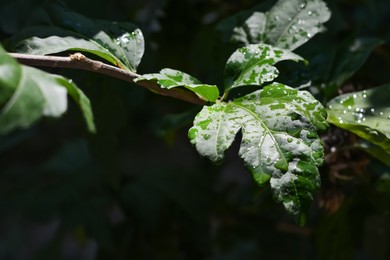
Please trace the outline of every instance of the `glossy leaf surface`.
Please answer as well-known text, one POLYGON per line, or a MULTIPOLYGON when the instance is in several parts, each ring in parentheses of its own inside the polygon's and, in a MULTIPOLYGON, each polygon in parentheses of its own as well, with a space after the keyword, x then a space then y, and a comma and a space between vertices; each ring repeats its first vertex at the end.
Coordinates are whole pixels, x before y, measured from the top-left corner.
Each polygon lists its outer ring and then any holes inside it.
POLYGON ((232 39, 246 45, 261 42, 273 45, 273 46, 291 50, 295 49, 302 45, 315 35, 323 30, 323 24, 330 19, 330 12, 325 3, 320 0, 279 0, 270 11, 266 13, 254 12, 245 22, 241 27, 235 27, 232 39))
POLYGON ((339 127, 354 133, 363 138, 379 146, 389 154, 390 154, 390 106, 389 102, 390 98, 390 85, 384 85, 379 87, 358 92, 350 93, 339 96, 329 102, 327 110, 329 115, 328 120, 331 123, 339 127))
POLYGON ((31 67, 21 65, 13 59, 0 47, 0 92, 1 96, 0 103, 0 134, 5 134, 10 132, 15 129, 28 127, 43 116, 58 117, 62 115, 67 109, 67 91, 71 95, 80 106, 88 125, 90 131, 95 131, 92 113, 89 101, 81 91, 72 83, 60 76, 47 73, 31 67))
POLYGON ((189 131, 189 138, 200 154, 209 158, 214 161, 219 161, 223 159, 224 153, 231 145, 238 131, 242 131, 242 139, 239 153, 256 181, 260 184, 270 181, 271 187, 277 200, 283 203, 286 209, 301 219, 309 206, 312 198, 312 194, 317 188, 319 184, 319 178, 317 166, 321 165, 323 161, 323 148, 320 139, 317 134, 317 130, 323 130, 327 129, 326 113, 321 104, 310 94, 306 91, 299 91, 278 83, 276 83, 241 98, 227 103, 223 102, 204 107, 194 120, 194 125, 189 131))
POLYGON ((289 51, 263 44, 253 44, 241 48, 235 51, 230 57, 227 62, 225 70, 225 90, 228 91, 231 89, 247 85, 261 85, 265 82, 270 82, 278 76, 279 72, 275 66, 273 65, 280 61, 287 60, 299 61, 304 59, 299 56, 289 51))
POLYGON ((57 3, 52 3, 45 9, 45 13, 47 20, 44 25, 34 26, 23 30, 12 38, 11 43, 15 51, 23 53, 43 55, 57 53, 65 51, 81 51, 90 53, 100 57, 111 63, 124 69, 135 71, 142 58, 144 51, 144 39, 141 31, 130 23, 122 23, 93 20, 76 13, 69 11, 63 4, 57 3))
POLYGON ((203 84, 197 79, 192 76, 180 71, 171 69, 162 69, 159 73, 145 74, 137 78, 135 81, 146 80, 155 80, 163 88, 169 89, 182 86, 198 95, 200 98, 206 101, 215 102, 219 95, 219 91, 217 86, 213 85, 203 84))

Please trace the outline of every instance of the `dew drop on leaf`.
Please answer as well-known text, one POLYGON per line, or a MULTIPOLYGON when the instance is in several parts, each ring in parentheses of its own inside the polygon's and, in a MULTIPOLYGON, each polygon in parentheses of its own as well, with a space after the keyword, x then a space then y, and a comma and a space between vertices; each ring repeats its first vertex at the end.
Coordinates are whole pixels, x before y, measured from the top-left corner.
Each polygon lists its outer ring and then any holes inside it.
POLYGON ((188 134, 190 140, 192 140, 196 138, 198 130, 195 128, 191 128, 188 134))
POLYGON ((288 164, 286 160, 280 159, 278 160, 274 163, 274 166, 278 169, 283 171, 287 171, 288 169, 288 164))
POLYGON ((209 134, 206 134, 202 135, 205 140, 209 140, 211 136, 209 134))

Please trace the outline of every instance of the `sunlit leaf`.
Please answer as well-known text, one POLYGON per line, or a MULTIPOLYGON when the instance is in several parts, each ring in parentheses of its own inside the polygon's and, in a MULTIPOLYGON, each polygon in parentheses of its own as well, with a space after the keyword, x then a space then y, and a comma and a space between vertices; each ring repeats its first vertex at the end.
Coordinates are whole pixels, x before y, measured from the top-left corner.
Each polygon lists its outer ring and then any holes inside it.
POLYGON ((271 187, 277 200, 283 203, 286 209, 301 219, 309 206, 312 198, 312 194, 317 188, 319 184, 319 178, 317 166, 321 165, 323 161, 323 148, 317 131, 327 129, 326 112, 320 103, 310 94, 306 91, 299 91, 278 83, 274 83, 260 90, 228 103, 222 102, 209 106, 205 106, 194 120, 194 125, 189 131, 189 138, 201 155, 209 158, 214 161, 219 161, 223 159, 224 153, 231 145, 237 133, 241 129, 242 139, 239 153, 256 181, 260 184, 270 181, 271 187))
POLYGON ((390 98, 390 85, 384 85, 379 87, 358 92, 350 93, 339 96, 329 102, 327 110, 329 115, 328 120, 330 123, 354 133, 363 138, 379 146, 390 154, 390 106, 389 102, 390 98))
POLYGON ((10 42, 14 50, 22 53, 43 55, 57 53, 65 51, 81 51, 90 53, 100 57, 115 65, 135 72, 144 52, 144 39, 141 31, 134 25, 130 23, 122 23, 93 20, 76 13, 70 11, 62 4, 57 2, 47 6, 44 13, 47 17, 47 24, 26 28, 12 38, 10 42))
POLYGON ((88 125, 90 131, 95 131, 92 114, 89 101, 81 91, 77 88, 75 84, 60 76, 47 73, 31 67, 21 65, 13 59, 0 47, 0 92, 1 96, 0 101, 0 134, 5 134, 10 132, 15 129, 28 127, 43 116, 58 117, 62 115, 67 109, 67 92, 69 92, 81 108, 88 125))
POLYGON ((290 50, 294 50, 306 42, 316 34, 324 29, 322 24, 329 20, 330 16, 330 12, 325 3, 320 0, 279 0, 268 13, 255 12, 247 19, 243 25, 234 29, 233 40, 244 43, 245 45, 257 43, 266 43, 278 47, 290 50))
POLYGON ((163 88, 169 89, 182 86, 193 92, 197 95, 202 99, 206 101, 215 102, 219 95, 219 91, 217 86, 213 85, 203 84, 197 79, 183 72, 177 70, 169 69, 162 69, 159 73, 145 74, 137 78, 135 81, 146 80, 155 80, 163 88))
POLYGON ((265 82, 270 82, 278 76, 279 72, 274 65, 278 62, 285 60, 299 61, 304 59, 289 51, 263 44, 253 44, 241 48, 235 51, 230 57, 227 62, 225 70, 225 91, 229 91, 231 89, 247 85, 261 85, 265 82))

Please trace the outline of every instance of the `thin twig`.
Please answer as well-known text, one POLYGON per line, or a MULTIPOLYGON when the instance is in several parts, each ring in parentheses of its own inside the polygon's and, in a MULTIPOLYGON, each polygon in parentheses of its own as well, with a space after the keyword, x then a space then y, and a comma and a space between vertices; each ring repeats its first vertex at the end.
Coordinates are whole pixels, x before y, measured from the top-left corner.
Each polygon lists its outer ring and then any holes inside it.
POLYGON ((126 81, 146 88, 156 93, 164 96, 168 96, 198 105, 204 105, 205 101, 202 100, 192 92, 182 89, 177 88, 168 90, 169 89, 162 89, 157 83, 148 81, 140 81, 134 82, 134 79, 141 75, 110 65, 104 63, 100 61, 90 59, 79 53, 72 54, 68 57, 36 55, 15 53, 9 53, 13 58, 17 59, 20 63, 31 66, 42 67, 65 68, 86 70, 106 75, 126 81))

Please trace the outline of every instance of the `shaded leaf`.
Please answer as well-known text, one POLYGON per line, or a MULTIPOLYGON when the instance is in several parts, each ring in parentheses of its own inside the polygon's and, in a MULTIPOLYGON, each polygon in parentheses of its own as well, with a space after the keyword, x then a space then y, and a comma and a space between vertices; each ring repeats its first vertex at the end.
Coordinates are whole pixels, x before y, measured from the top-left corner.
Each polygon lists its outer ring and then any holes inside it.
POLYGON ((271 81, 277 77, 279 73, 274 64, 284 60, 290 60, 299 61, 304 59, 289 51, 263 44, 253 44, 241 48, 235 51, 230 57, 227 62, 225 70, 225 90, 228 91, 231 89, 247 85, 261 85, 265 82, 271 81))
POLYGON ((245 45, 257 43, 266 43, 278 47, 290 50, 294 50, 305 43, 316 34, 324 29, 322 24, 329 20, 330 16, 330 12, 325 3, 320 0, 279 0, 268 13, 254 12, 245 22, 241 27, 235 27, 232 39, 245 44, 245 45))
POLYGON ((384 85, 372 89, 341 95, 335 98, 328 103, 327 112, 328 110, 328 121, 333 124, 339 127, 354 133, 363 138, 379 146, 386 151, 386 153, 390 154, 390 107, 389 103, 390 97, 390 85, 384 85))
POLYGON ((70 11, 64 5, 57 2, 47 6, 45 13, 48 19, 47 24, 43 25, 30 27, 23 30, 12 38, 10 42, 14 50, 22 53, 43 55, 57 53, 70 50, 88 52, 100 57, 115 65, 135 72, 144 52, 144 41, 142 33, 136 26, 130 23, 122 23, 93 20, 76 13, 70 11))
POLYGON ((256 181, 261 185, 270 180, 273 192, 277 200, 283 203, 288 211, 300 218, 304 217, 304 213, 308 208, 312 198, 312 194, 317 188, 319 184, 318 166, 323 163, 323 148, 316 130, 323 130, 327 129, 326 113, 323 107, 309 92, 296 90, 279 83, 275 83, 241 98, 227 103, 223 102, 204 107, 194 120, 194 125, 189 131, 189 138, 201 155, 209 158, 215 162, 223 159, 225 150, 231 145, 238 131, 242 130, 242 139, 239 153, 256 181))
POLYGON ((85 117, 90 131, 94 131, 95 127, 89 101, 81 91, 72 83, 60 76, 47 73, 31 67, 21 65, 13 59, 0 47, 0 93, 4 94, 0 100, 0 134, 5 134, 15 129, 28 127, 43 116, 58 117, 62 115, 67 109, 67 89, 72 96, 81 108, 85 117))
POLYGON ((321 84, 323 85, 322 89, 327 97, 332 97, 336 94, 338 89, 360 69, 366 61, 374 48, 383 43, 383 40, 376 38, 361 37, 349 39, 336 47, 332 47, 325 51, 319 53, 310 61, 309 69, 314 78, 313 79, 317 84, 321 84))
POLYGON ((355 144, 356 147, 361 149, 368 153, 380 161, 387 166, 390 167, 390 163, 389 159, 390 157, 390 153, 388 153, 383 149, 379 146, 371 143, 364 140, 361 140, 355 144))
POLYGON ((148 80, 155 80, 163 88, 169 89, 182 86, 193 92, 197 95, 202 99, 206 101, 215 102, 219 95, 219 91, 217 86, 213 85, 203 84, 197 79, 192 76, 180 71, 171 69, 162 69, 159 73, 145 74, 137 78, 135 81, 148 80))

